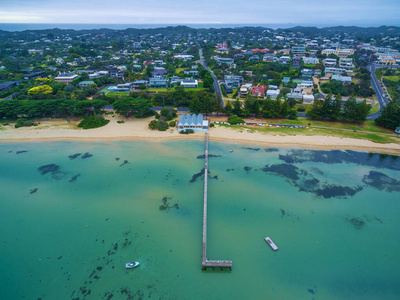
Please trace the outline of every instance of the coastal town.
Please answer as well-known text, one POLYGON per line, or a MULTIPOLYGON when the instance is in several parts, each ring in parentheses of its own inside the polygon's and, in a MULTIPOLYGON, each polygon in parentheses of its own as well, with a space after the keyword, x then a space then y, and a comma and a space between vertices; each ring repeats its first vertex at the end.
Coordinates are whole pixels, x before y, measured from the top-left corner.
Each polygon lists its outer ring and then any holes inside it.
MULTIPOLYGON (((258 27, 214 29, 196 29, 183 26, 154 29, 98 30, 61 30, 55 29, 15 32, 0 31, 0 114, 3 131, 14 124, 18 127, 28 127, 39 124, 35 120, 66 118, 70 120, 90 118, 85 128, 104 126, 109 122, 108 113, 126 117, 118 122, 123 123, 129 118, 151 118, 148 122, 151 129, 165 131, 172 128, 186 132, 201 131, 211 126, 231 125, 299 129, 332 127, 329 133, 321 128, 318 134, 340 136, 338 130, 347 130, 346 137, 361 138, 372 131, 377 137, 368 140, 382 141, 382 133, 388 142, 400 143, 394 132, 400 132, 400 115, 397 101, 400 97, 400 44, 399 29, 386 27, 371 29, 355 28, 314 28, 300 27, 276 30, 258 27), (202 114, 209 125, 183 125, 178 116, 188 119, 186 114, 202 114), (229 116, 237 117, 232 125, 228 120, 229 116)), ((311 134, 292 130, 290 134, 311 134)))

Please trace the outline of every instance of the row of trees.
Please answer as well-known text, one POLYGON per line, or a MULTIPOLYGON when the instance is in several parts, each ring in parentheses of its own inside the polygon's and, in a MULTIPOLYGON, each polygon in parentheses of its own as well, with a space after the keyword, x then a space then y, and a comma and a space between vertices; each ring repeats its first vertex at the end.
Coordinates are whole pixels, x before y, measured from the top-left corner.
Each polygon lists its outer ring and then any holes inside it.
POLYGON ((359 103, 357 103, 354 96, 350 97, 348 100, 343 102, 340 96, 335 97, 335 100, 332 100, 332 96, 330 93, 323 102, 316 99, 311 109, 308 113, 308 117, 312 119, 328 120, 333 121, 339 121, 355 123, 361 123, 365 121, 369 111, 372 105, 367 104, 365 100, 359 103))
POLYGON ((240 117, 258 116, 261 114, 264 118, 284 118, 288 117, 291 119, 297 119, 297 113, 295 109, 292 109, 287 100, 283 101, 277 100, 271 100, 268 96, 267 100, 262 101, 255 99, 249 97, 244 101, 243 106, 241 101, 237 100, 233 102, 233 106, 230 101, 226 105, 224 111, 227 115, 236 115, 240 117))
POLYGON ((91 113, 100 114, 102 108, 108 103, 101 100, 80 100, 58 99, 49 99, 47 100, 38 100, 34 101, 26 100, 18 100, 4 101, 0 102, 0 118, 12 119, 16 119, 21 117, 34 118, 63 117, 76 117, 87 116, 91 113))
POLYGON ((380 114, 380 115, 375 121, 376 124, 383 127, 390 129, 394 129, 399 126, 400 126, 400 108, 396 100, 395 99, 391 101, 389 101, 389 102, 383 109, 380 114))

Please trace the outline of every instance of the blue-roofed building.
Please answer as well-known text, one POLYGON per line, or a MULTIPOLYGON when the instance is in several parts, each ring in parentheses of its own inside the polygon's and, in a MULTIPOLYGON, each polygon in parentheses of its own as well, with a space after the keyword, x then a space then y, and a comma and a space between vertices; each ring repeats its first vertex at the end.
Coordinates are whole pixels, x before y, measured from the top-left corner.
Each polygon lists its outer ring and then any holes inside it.
POLYGON ((202 114, 182 114, 179 119, 177 125, 177 126, 178 131, 183 131, 189 129, 193 130, 194 131, 208 131, 209 123, 209 121, 204 119, 202 114))

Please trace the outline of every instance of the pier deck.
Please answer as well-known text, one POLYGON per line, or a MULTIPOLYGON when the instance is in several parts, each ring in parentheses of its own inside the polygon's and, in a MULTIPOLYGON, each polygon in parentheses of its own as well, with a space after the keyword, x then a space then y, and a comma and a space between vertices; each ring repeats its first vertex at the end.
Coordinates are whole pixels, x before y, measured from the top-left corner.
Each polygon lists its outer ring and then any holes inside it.
POLYGON ((207 267, 211 267, 214 270, 216 267, 221 269, 228 268, 232 271, 232 261, 226 260, 208 260, 207 257, 207 216, 208 194, 208 132, 206 132, 205 143, 205 156, 204 191, 204 196, 203 219, 203 238, 202 261, 202 269, 207 271, 207 267))

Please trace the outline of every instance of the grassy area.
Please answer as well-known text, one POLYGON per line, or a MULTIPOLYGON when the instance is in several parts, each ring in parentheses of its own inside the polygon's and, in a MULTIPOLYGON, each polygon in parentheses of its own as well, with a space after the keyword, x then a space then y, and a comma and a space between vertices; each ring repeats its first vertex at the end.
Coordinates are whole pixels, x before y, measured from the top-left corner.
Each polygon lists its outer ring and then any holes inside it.
POLYGON ((307 113, 312 107, 312 105, 308 105, 299 103, 297 103, 293 108, 297 110, 299 107, 303 107, 307 110, 303 112, 299 112, 301 113, 307 113))
POLYGON ((400 81, 400 76, 384 76, 384 79, 390 80, 391 81, 396 82, 400 81))
POLYGON ((357 124, 336 122, 324 121, 319 121, 309 120, 305 118, 299 118, 298 120, 280 119, 265 119, 257 120, 258 123, 277 124, 300 125, 306 125, 310 126, 314 129, 317 129, 314 127, 322 127, 326 128, 330 130, 332 129, 343 130, 349 130, 352 132, 356 129, 358 133, 363 132, 369 132, 385 134, 393 134, 393 131, 379 127, 375 125, 374 121, 368 120, 362 124, 357 124))
POLYGON ((372 114, 378 112, 380 107, 379 103, 375 103, 371 108, 369 112, 369 114, 372 114))
POLYGON ((181 72, 182 72, 188 68, 176 68, 176 69, 175 73, 178 74, 181 72))
POLYGON ((124 92, 109 92, 108 95, 117 96, 126 96, 130 93, 124 92))
POLYGON ((304 64, 303 67, 306 68, 313 68, 317 65, 315 64, 304 64))
MULTIPOLYGON (((394 136, 396 135, 390 136, 382 135, 378 133, 365 133, 358 131, 357 132, 351 131, 345 131, 334 128, 317 128, 313 127, 307 128, 293 128, 261 127, 235 126, 237 125, 231 126, 221 124, 223 125, 219 125, 227 127, 240 131, 261 132, 268 134, 289 135, 309 135, 307 136, 316 135, 327 136, 344 137, 351 138, 368 140, 379 143, 393 143, 400 144, 400 137, 394 136)), ((289 122, 286 122, 287 125, 289 122)))

